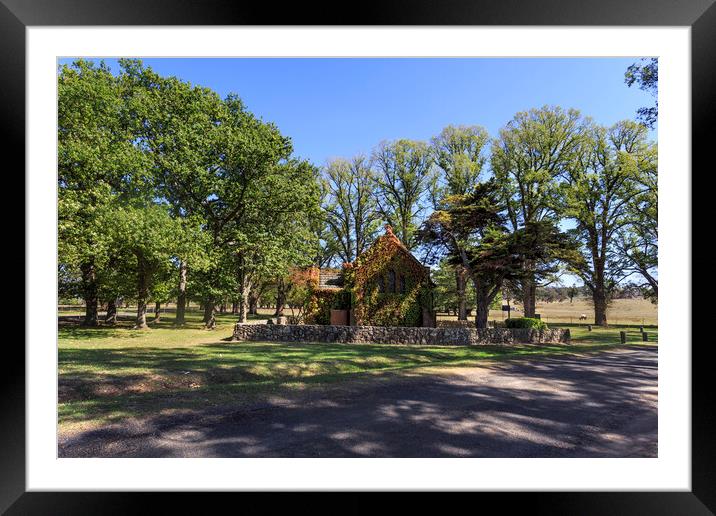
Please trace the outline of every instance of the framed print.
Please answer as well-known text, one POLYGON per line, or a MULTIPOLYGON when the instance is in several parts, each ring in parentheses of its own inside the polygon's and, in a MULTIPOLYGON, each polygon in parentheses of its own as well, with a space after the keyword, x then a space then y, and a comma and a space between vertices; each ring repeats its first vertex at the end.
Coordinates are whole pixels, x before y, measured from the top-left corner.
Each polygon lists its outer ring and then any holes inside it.
POLYGON ((0 0, 4 147, 26 171, 26 351, 6 360, 0 506, 10 514, 134 510, 146 499, 131 491, 468 491, 546 513, 600 513, 711 514, 714 510, 713 392, 708 381, 708 339, 695 337, 703 325, 692 285, 714 261, 693 253, 697 226, 710 218, 691 191, 708 192, 702 172, 714 125, 716 10, 711 0, 680 2, 429 2, 364 4, 346 21, 320 5, 276 7, 216 1, 189 3, 0 0))

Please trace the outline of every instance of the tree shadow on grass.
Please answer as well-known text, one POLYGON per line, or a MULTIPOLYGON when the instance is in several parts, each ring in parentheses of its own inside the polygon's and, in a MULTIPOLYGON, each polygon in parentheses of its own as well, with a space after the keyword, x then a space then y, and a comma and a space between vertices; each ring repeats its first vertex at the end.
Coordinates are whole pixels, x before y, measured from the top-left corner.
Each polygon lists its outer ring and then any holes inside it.
POLYGON ((159 413, 135 426, 124 424, 110 425, 100 430, 82 433, 60 443, 60 456, 178 457, 183 456, 222 457, 604 457, 656 456, 656 351, 643 348, 635 353, 608 352, 584 357, 550 357, 534 361, 505 362, 497 365, 496 376, 429 376, 368 384, 349 392, 329 391, 312 400, 300 396, 280 402, 265 401, 259 407, 235 409, 218 407, 177 415, 159 413))

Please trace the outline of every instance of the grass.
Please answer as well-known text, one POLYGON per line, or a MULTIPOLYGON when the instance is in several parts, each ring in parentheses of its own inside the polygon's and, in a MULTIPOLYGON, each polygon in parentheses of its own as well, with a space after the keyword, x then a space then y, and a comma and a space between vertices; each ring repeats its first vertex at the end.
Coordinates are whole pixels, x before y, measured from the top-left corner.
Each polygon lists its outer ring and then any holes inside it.
POLYGON ((644 326, 644 330, 647 334, 648 339, 647 343, 642 341, 642 336, 638 326, 630 325, 612 325, 606 328, 592 326, 591 332, 586 324, 569 324, 549 323, 550 328, 569 328, 572 342, 578 344, 615 344, 620 343, 620 332, 625 330, 627 344, 658 344, 658 326, 644 326))
MULTIPOLYGON (((290 343, 240 343, 221 340, 230 335, 236 316, 218 315, 216 331, 203 330, 199 313, 189 313, 187 327, 174 328, 168 315, 150 331, 132 330, 130 317, 124 318, 117 327, 83 328, 71 323, 61 322, 59 328, 59 423, 62 431, 87 429, 127 418, 185 410, 251 403, 272 395, 317 388, 342 381, 375 378, 375 374, 396 373, 436 366, 469 366, 492 360, 605 350, 619 344, 619 328, 595 329, 589 333, 586 326, 569 325, 575 345, 525 346, 503 347, 496 346, 462 347, 290 343)), ((638 328, 629 328, 628 343, 641 343, 638 328)))

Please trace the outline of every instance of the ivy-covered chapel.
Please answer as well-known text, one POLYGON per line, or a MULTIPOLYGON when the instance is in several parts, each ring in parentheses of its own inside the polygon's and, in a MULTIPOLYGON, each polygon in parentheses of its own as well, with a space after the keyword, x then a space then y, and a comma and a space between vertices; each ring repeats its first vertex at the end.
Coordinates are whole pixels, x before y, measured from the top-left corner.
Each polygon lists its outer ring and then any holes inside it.
POLYGON ((342 270, 330 269, 319 269, 318 290, 323 290, 323 297, 330 297, 334 299, 331 305, 331 324, 347 324, 364 326, 435 326, 435 320, 432 308, 432 284, 429 267, 424 266, 403 244, 393 232, 390 226, 386 225, 384 234, 377 238, 371 247, 359 256, 351 263, 344 263, 342 270), (340 309, 346 312, 345 322, 341 321, 340 309), (333 295, 325 296, 332 290, 333 295))

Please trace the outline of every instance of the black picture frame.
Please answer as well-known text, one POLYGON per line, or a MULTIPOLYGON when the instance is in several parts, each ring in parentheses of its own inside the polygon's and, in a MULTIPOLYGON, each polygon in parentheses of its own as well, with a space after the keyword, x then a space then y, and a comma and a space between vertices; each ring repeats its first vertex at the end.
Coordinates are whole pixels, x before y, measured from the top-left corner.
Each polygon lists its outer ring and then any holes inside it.
MULTIPOLYGON (((4 162, 14 161, 16 170, 25 169, 25 30, 28 26, 99 25, 454 25, 690 26, 692 39, 692 170, 704 170, 700 180, 713 173, 713 159, 706 161, 714 140, 716 119, 716 0, 495 0, 473 1, 463 0, 363 1, 349 9, 336 2, 288 3, 247 2, 224 0, 147 0, 143 1, 89 0, 0 0, 0 113, 4 162)), ((716 509, 716 464, 713 441, 716 434, 715 399, 708 356, 711 341, 708 336, 692 347, 692 490, 688 492, 481 493, 479 498, 497 498, 501 512, 525 504, 533 514, 713 514, 716 509)), ((162 503, 180 504, 187 513, 195 503, 206 510, 204 502, 190 501, 182 494, 81 493, 77 492, 51 493, 25 492, 25 357, 16 342, 15 357, 4 362, 3 387, 0 396, 1 415, 0 436, 0 509, 8 514, 104 514, 148 511, 159 495, 162 503)), ((700 234, 697 227, 709 220, 706 205, 693 201, 693 235, 700 234)), ((373 511, 375 503, 358 498, 352 503, 341 502, 341 507, 354 512, 373 511)), ((706 254, 698 257, 692 247, 692 269, 712 268, 715 261, 706 254)), ((253 502, 266 509, 284 500, 274 495, 260 496, 261 500, 253 502)), ((412 496, 413 503, 424 504, 422 495, 412 496)), ((458 503, 465 497, 457 496, 450 499, 458 503)), ((330 498, 321 498, 330 507, 330 498)), ((325 505, 318 503, 314 512, 325 505)), ((687 348, 686 342, 675 343, 687 348)))

